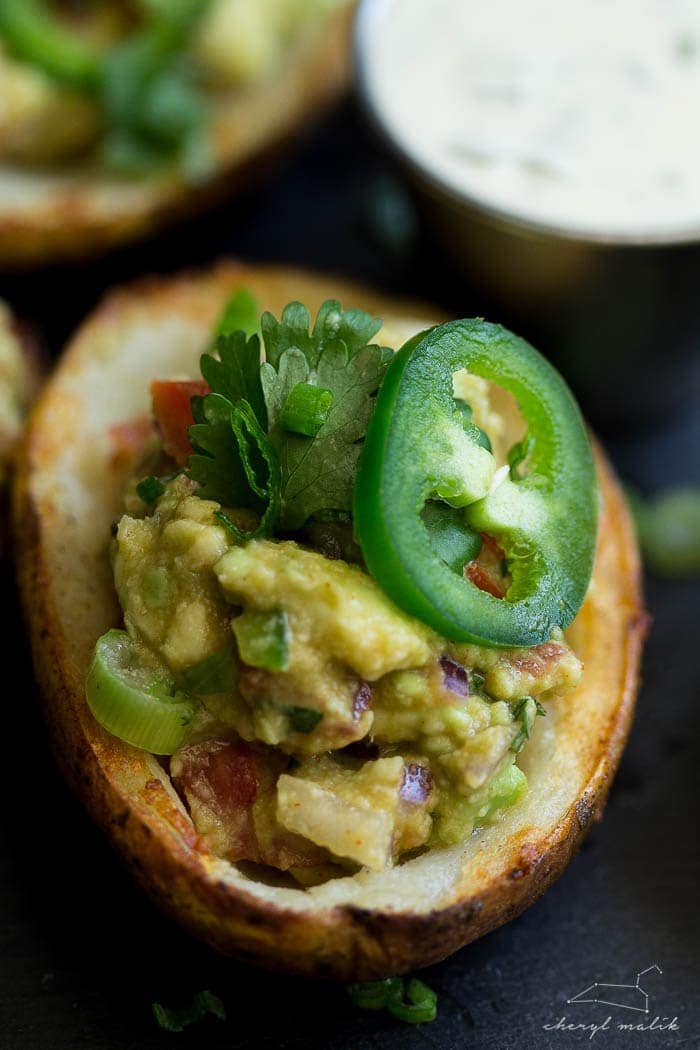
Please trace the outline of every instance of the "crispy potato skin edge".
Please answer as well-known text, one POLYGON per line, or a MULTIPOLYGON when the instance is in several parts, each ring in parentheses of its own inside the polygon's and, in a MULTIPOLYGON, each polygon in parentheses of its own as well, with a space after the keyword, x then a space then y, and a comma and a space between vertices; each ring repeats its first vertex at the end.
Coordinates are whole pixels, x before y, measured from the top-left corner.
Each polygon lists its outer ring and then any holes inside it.
MULTIPOLYGON (((211 856, 199 849, 190 822, 178 814, 159 780, 144 779, 141 757, 95 725, 67 664, 61 625, 53 605, 50 571, 43 538, 52 521, 42 519, 32 488, 35 461, 34 423, 30 423, 15 485, 14 512, 17 535, 17 576, 45 710, 58 763, 72 788, 104 830, 136 879, 169 915, 216 950, 265 967, 309 976, 342 979, 373 979, 430 965, 518 915, 541 895, 564 870, 592 822, 600 816, 630 728, 638 685, 641 651, 648 624, 641 593, 641 571, 634 532, 622 493, 599 446, 595 448, 606 511, 602 528, 610 530, 616 561, 614 578, 593 575, 609 614, 623 617, 624 652, 609 687, 616 697, 612 717, 593 743, 595 760, 585 788, 560 822, 535 839, 524 832, 522 842, 508 843, 509 855, 518 857, 473 892, 445 908, 428 912, 411 912, 410 903, 392 911, 343 906, 295 911, 264 901, 221 880, 212 869, 211 856)), ((89 326, 110 318, 124 296, 168 295, 168 284, 147 280, 109 297, 88 322, 89 326)), ((381 298, 367 292, 368 306, 381 311, 381 298)), ((256 270, 258 282, 281 272, 256 270)), ((386 309, 400 310, 400 304, 385 299, 386 309)), ((230 274, 245 279, 245 272, 234 266, 230 274)))
POLYGON ((12 207, 5 208, 0 199, 0 268, 19 271, 64 260, 81 260, 97 256, 131 242, 142 240, 178 220, 192 219, 231 198, 268 171, 303 132, 341 97, 349 82, 349 42, 353 12, 352 7, 332 16, 315 46, 291 72, 281 88, 291 101, 289 115, 283 126, 269 129, 256 150, 239 155, 235 125, 224 129, 220 135, 216 173, 212 180, 200 186, 189 186, 173 177, 163 179, 156 192, 144 194, 140 205, 123 212, 116 207, 108 217, 94 215, 91 205, 89 181, 84 191, 80 186, 47 195, 43 205, 28 215, 18 216, 12 207))

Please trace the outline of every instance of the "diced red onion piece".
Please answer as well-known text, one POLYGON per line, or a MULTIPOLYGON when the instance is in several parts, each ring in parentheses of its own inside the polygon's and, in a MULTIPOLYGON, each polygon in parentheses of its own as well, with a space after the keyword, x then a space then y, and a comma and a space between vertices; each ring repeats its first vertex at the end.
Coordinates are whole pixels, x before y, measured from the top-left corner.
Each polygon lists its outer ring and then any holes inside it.
POLYGON ((353 720, 357 721, 361 716, 370 706, 372 699, 372 693, 370 685, 362 680, 357 687, 354 695, 352 712, 353 716, 353 720))
POLYGON ((447 656, 443 656, 440 660, 440 664, 443 672, 443 682, 446 689, 462 697, 466 697, 470 694, 469 679, 467 669, 447 656))
POLYGON ((426 801, 433 789, 433 778, 429 768, 416 763, 406 765, 400 790, 400 797, 407 803, 420 804, 426 801))

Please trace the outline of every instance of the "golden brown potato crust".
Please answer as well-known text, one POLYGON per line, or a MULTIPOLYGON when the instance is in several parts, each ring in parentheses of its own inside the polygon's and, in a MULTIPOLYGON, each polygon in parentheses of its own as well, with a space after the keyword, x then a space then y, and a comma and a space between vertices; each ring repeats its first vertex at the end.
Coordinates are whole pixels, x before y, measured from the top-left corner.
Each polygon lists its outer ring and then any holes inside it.
POLYGON ((236 193, 265 164, 341 94, 348 81, 351 8, 332 13, 319 31, 306 38, 278 74, 248 89, 217 93, 212 99, 215 177, 203 185, 188 185, 171 172, 145 179, 119 179, 89 165, 32 171, 0 164, 0 266, 17 268, 45 264, 53 260, 91 256, 145 236, 178 217, 191 216, 236 193))
POLYGON ((94 721, 84 699, 84 678, 96 637, 120 620, 106 552, 110 521, 118 509, 123 474, 110 458, 109 425, 148 411, 148 382, 154 375, 196 371, 198 357, 227 294, 239 284, 251 289, 263 307, 278 313, 289 299, 301 299, 313 312, 329 295, 376 312, 394 327, 418 331, 435 312, 384 298, 357 286, 296 271, 225 264, 210 272, 167 281, 145 281, 109 296, 76 335, 32 415, 15 492, 19 581, 45 708, 58 760, 72 786, 107 833, 139 881, 168 913, 215 948, 247 961, 307 975, 371 979, 428 965, 519 914, 561 874, 591 822, 600 814, 630 726, 646 622, 640 589, 640 568, 634 535, 621 491, 601 451, 596 449, 604 506, 593 585, 569 637, 587 666, 583 684, 567 699, 551 706, 524 755, 531 786, 526 796, 496 824, 477 833, 461 846, 429 853, 388 872, 344 878, 307 891, 263 886, 205 851, 159 763, 105 733, 94 721))

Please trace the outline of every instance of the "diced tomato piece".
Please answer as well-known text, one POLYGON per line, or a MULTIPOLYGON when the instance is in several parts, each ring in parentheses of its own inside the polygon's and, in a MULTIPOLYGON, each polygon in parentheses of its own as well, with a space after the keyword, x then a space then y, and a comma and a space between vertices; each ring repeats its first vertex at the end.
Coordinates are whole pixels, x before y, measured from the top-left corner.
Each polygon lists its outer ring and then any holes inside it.
POLYGON ((255 754, 243 741, 212 740, 186 747, 179 752, 174 761, 172 770, 175 782, 186 798, 196 827, 215 851, 233 860, 243 859, 258 860, 259 856, 252 816, 252 807, 258 793, 258 773, 255 754))
POLYGON ((250 806, 256 799, 258 781, 254 754, 249 746, 243 742, 211 741, 186 748, 181 754, 182 766, 181 780, 185 789, 195 790, 201 799, 219 808, 230 804, 234 806, 250 806))
POLYGON ((270 756, 254 751, 243 741, 211 740, 183 748, 174 757, 170 766, 173 780, 186 801, 197 831, 208 848, 232 861, 244 860, 268 864, 286 870, 291 867, 314 866, 328 859, 324 850, 291 834, 279 826, 276 821, 277 781, 279 775, 286 767, 285 756, 270 756))
POLYGON ((147 415, 111 425, 108 432, 113 449, 110 459, 111 465, 116 469, 134 469, 152 433, 152 421, 147 415))
POLYGON ((194 380, 180 381, 157 381, 151 383, 151 391, 154 416, 162 434, 164 451, 174 459, 179 466, 184 466, 193 451, 188 436, 188 429, 194 422, 191 407, 191 397, 196 396, 204 396, 210 392, 209 386, 203 381, 194 380))

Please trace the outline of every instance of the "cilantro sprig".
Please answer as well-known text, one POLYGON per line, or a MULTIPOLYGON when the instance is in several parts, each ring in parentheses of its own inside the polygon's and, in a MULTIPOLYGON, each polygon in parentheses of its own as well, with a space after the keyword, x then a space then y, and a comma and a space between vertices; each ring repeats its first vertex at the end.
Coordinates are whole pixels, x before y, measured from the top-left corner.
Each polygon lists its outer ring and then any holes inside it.
POLYGON ((201 358, 201 371, 212 392, 193 406, 196 423, 189 431, 195 453, 189 460, 188 475, 199 484, 198 494, 228 507, 252 507, 261 515, 260 526, 245 538, 274 531, 294 531, 314 517, 349 516, 360 448, 373 408, 374 400, 392 352, 371 342, 382 322, 359 310, 345 310, 333 299, 322 304, 312 329, 308 309, 298 302, 287 305, 279 320, 265 312, 260 323, 266 359, 262 363, 258 333, 250 334, 250 295, 238 293, 238 299, 228 304, 212 351, 201 358), (313 405, 319 399, 303 395, 306 388, 322 394, 323 411, 316 412, 306 434, 289 405, 313 405), (232 329, 238 318, 245 318, 247 331, 232 329))

